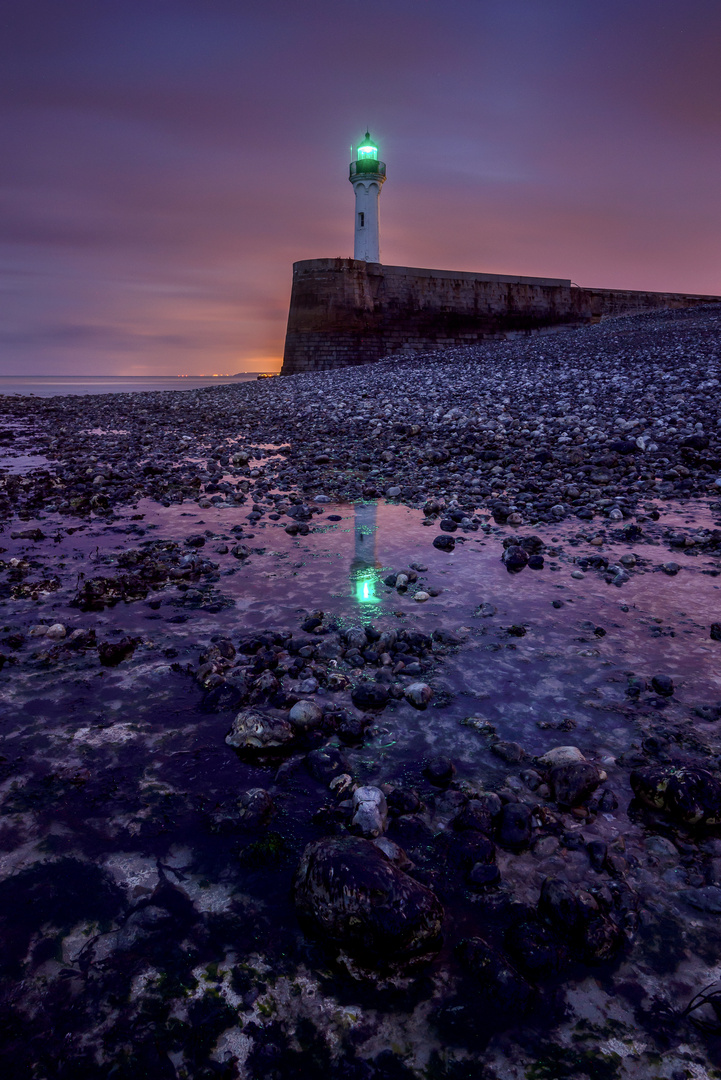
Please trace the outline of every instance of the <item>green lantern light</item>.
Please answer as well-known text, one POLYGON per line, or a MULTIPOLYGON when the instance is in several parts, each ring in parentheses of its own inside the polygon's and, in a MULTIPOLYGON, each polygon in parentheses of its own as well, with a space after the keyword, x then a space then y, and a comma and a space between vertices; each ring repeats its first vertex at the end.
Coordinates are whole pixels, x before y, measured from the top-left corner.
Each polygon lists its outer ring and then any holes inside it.
POLYGON ((373 142, 368 131, 365 134, 363 142, 358 146, 357 151, 358 160, 368 159, 377 160, 379 156, 378 151, 378 147, 373 142))

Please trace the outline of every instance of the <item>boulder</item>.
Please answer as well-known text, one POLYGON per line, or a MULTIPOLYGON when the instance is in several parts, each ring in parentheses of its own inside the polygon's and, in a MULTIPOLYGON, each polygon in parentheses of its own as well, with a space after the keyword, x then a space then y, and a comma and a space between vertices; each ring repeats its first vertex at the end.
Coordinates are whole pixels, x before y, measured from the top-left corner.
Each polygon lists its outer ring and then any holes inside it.
POLYGON ((651 683, 653 690, 659 695, 665 697, 671 697, 674 693, 674 683, 672 678, 667 675, 657 675, 652 678, 651 683))
POLYGON ((509 962, 505 956, 480 937, 475 937, 462 940, 455 950, 463 970, 478 981, 486 992, 494 1009, 519 1017, 523 1015, 531 997, 531 987, 519 973, 509 962))
POLYGON ((317 727, 322 723, 323 717, 322 709, 314 702, 309 700, 299 700, 291 709, 289 715, 289 720, 293 727, 301 731, 305 731, 317 727))
POLYGON ((405 687, 404 696, 408 702, 416 708, 421 710, 426 708, 433 695, 433 691, 426 683, 420 682, 414 682, 405 687))
POLYGON ((372 839, 382 835, 386 827, 388 810, 385 796, 379 788, 372 786, 358 787, 353 794, 352 806, 353 810, 352 825, 353 829, 365 837, 372 839))
POLYGON ((608 961, 616 955, 626 942, 626 935, 616 921, 600 907, 598 900, 584 889, 574 893, 566 882, 555 878, 546 878, 543 883, 538 906, 538 914, 553 930, 558 940, 568 947, 576 958, 590 964, 608 961))
POLYGON ((573 807, 581 805, 598 787, 604 776, 596 765, 589 762, 573 762, 558 766, 551 770, 549 779, 555 801, 562 806, 573 807))
POLYGON ((502 560, 509 572, 517 572, 521 570, 528 564, 529 556, 525 549, 516 545, 512 545, 506 548, 502 556, 502 560))
POLYGON ((243 824, 250 827, 255 827, 266 823, 273 813, 275 808, 272 798, 268 792, 261 788, 252 788, 242 793, 238 800, 238 817, 243 824))
POLYGON ((325 746, 309 751, 306 760, 306 765, 311 775, 319 782, 329 784, 336 777, 342 774, 349 774, 351 769, 348 759, 337 747, 325 746))
POLYGON ((228 745, 242 751, 258 752, 263 751, 276 751, 287 747, 295 737, 294 729, 286 720, 272 715, 259 713, 252 710, 242 710, 234 719, 231 729, 225 740, 228 745))
POLYGON ((646 804, 663 811, 676 820, 688 825, 721 825, 721 783, 718 778, 708 771, 700 768, 653 765, 632 772, 630 782, 635 796, 646 804))
POLYGON ((554 768, 563 765, 586 761, 580 749, 574 746, 558 746, 549 750, 537 759, 538 764, 546 768, 554 768))
POLYGON ((380 711, 384 709, 388 702, 390 695, 388 689, 383 685, 376 683, 361 683, 351 692, 351 700, 356 707, 363 710, 367 710, 380 711))
POLYGON ((431 759, 427 762, 423 770, 424 775, 434 786, 441 787, 447 787, 450 783, 455 773, 455 766, 451 760, 444 756, 439 756, 431 759))
POLYGON ((504 847, 513 850, 519 850, 528 846, 532 833, 532 813, 530 807, 522 803, 506 803, 502 808, 498 824, 497 840, 504 847))
POLYGON ((309 845, 303 853, 294 883, 295 904, 300 917, 325 940, 334 943, 350 954, 378 966, 421 959, 435 954, 440 946, 443 909, 435 894, 395 866, 383 851, 371 841, 361 837, 326 837, 309 845))

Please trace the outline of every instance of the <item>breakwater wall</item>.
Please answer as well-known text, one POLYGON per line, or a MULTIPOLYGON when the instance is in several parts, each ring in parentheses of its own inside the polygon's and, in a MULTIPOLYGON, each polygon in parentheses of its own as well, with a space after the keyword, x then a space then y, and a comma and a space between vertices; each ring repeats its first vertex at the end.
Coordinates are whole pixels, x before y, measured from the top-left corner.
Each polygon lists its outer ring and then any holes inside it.
POLYGON ((683 307, 721 301, 721 297, 576 287, 569 279, 521 277, 392 266, 349 259, 318 259, 295 262, 282 374, 325 370, 372 362, 382 357, 403 352, 422 351, 472 344, 484 338, 594 322, 603 317, 662 308, 683 307))

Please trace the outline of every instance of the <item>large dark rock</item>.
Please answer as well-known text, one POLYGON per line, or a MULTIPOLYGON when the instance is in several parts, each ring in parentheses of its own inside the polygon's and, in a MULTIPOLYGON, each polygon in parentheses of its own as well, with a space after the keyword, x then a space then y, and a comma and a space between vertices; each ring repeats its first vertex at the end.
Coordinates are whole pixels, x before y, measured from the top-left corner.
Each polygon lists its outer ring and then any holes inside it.
POLYGON ((319 782, 327 784, 336 776, 343 773, 350 773, 351 767, 347 757, 337 747, 325 746, 310 751, 306 759, 306 765, 311 775, 319 782))
POLYGON ((346 836, 325 838, 309 845, 303 853, 294 884, 296 906, 300 916, 314 931, 354 956, 379 966, 415 960, 434 954, 439 949, 444 910, 434 893, 393 865, 382 851, 369 840, 346 836))
POLYGON ((446 831, 442 836, 441 849, 445 855, 448 866, 464 875, 468 874, 476 864, 490 865, 494 863, 496 855, 494 843, 483 833, 469 828, 460 832, 446 831))
POLYGON ((520 850, 529 844, 532 832, 532 812, 530 807, 522 803, 508 803, 503 806, 499 817, 497 837, 499 845, 512 850, 520 850))
POLYGON ((433 546, 443 551, 452 552, 455 547, 455 539, 451 536, 445 534, 434 537, 433 546))
POLYGON ((502 556, 502 560, 509 572, 516 572, 522 570, 528 563, 529 559, 529 555, 525 549, 518 545, 512 545, 506 548, 502 556))
POLYGON ((124 637, 116 642, 103 642, 98 647, 98 654, 102 664, 108 666, 115 666, 133 654, 136 645, 140 642, 139 638, 124 637))
POLYGON ((455 766, 451 760, 444 756, 439 756, 431 759, 424 765, 423 774, 430 783, 438 787, 447 787, 450 783, 455 773, 455 766))
POLYGON ((610 960, 619 952, 626 942, 626 936, 620 925, 612 918, 609 910, 603 910, 596 897, 582 890, 574 893, 564 880, 549 877, 543 882, 537 913, 551 928, 559 942, 571 950, 572 955, 586 963, 598 963, 610 960))
POLYGON ((574 807, 581 805, 598 787, 602 778, 601 773, 597 766, 589 762, 572 762, 552 769, 549 778, 555 801, 563 806, 574 807))
POLYGON ((351 698, 354 705, 359 709, 379 711, 383 710, 388 703, 390 695, 388 689, 383 685, 376 683, 362 683, 355 687, 351 694, 351 698))
POLYGON ((484 833, 489 836, 493 835, 494 819, 497 815, 488 804, 477 799, 471 799, 456 816, 451 823, 453 828, 458 831, 471 830, 484 833))
POLYGON ((653 690, 661 696, 666 697, 674 696, 674 683, 670 676, 661 674, 653 677, 651 683, 653 690))
POLYGON ((242 752, 258 753, 264 751, 278 751, 288 747, 295 737, 295 731, 285 719, 251 710, 244 710, 237 715, 233 722, 231 730, 225 740, 228 745, 242 752))
POLYGON ((678 821, 688 825, 716 825, 721 823, 721 783, 718 778, 708 771, 700 768, 653 765, 633 771, 630 780, 632 789, 637 798, 654 808, 662 810, 678 821))

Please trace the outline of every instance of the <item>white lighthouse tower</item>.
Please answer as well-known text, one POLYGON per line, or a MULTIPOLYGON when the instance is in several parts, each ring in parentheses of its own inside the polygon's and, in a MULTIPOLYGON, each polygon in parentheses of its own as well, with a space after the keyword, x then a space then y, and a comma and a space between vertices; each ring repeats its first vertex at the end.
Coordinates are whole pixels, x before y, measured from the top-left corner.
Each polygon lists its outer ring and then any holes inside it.
POLYGON ((379 235, 379 199, 381 187, 386 178, 386 164, 379 160, 378 149, 367 131, 364 138, 356 150, 356 159, 351 162, 349 178, 354 187, 355 197, 354 259, 369 262, 380 262, 379 235))

